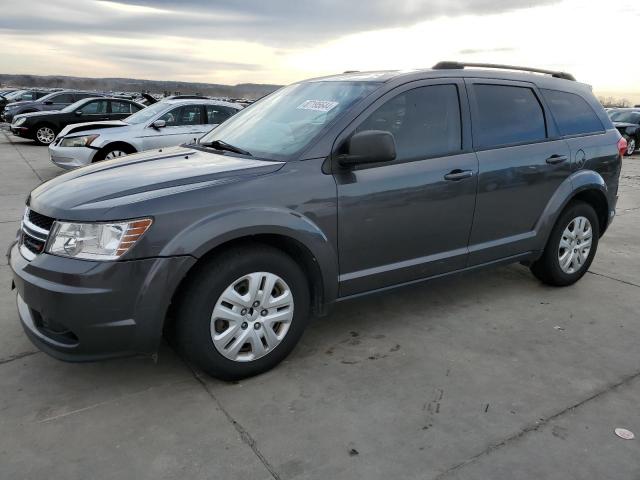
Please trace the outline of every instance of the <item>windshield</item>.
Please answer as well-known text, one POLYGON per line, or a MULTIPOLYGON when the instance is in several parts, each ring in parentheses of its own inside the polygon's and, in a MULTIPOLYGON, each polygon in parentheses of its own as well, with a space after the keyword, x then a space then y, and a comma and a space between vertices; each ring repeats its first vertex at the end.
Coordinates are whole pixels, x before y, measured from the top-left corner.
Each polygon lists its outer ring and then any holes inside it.
POLYGON ((201 138, 200 143, 205 144, 218 140, 247 151, 256 156, 269 159, 282 160, 307 147, 320 131, 359 100, 363 98, 377 88, 381 84, 372 82, 326 81, 319 81, 296 84, 285 87, 266 97, 250 107, 241 111, 201 138))
POLYGON ((611 120, 615 122, 628 123, 640 123, 640 112, 614 112, 611 116, 611 120))
POLYGON ((148 121, 156 115, 160 113, 171 106, 165 103, 157 103, 142 109, 131 115, 125 118, 123 121, 130 124, 137 124, 144 123, 148 121))

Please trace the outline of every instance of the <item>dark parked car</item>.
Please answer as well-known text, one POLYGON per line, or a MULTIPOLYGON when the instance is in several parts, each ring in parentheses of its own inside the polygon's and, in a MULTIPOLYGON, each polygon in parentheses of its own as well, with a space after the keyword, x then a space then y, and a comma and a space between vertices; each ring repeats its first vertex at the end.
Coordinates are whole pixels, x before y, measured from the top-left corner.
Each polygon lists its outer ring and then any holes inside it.
POLYGON ((29 113, 39 111, 59 110, 81 99, 92 97, 100 97, 105 95, 101 93, 66 90, 50 93, 36 100, 31 100, 19 101, 7 104, 4 109, 3 114, 4 121, 8 122, 12 122, 14 116, 23 113, 29 113))
POLYGON ((121 120, 142 109, 144 106, 130 100, 108 97, 96 97, 80 100, 60 110, 21 114, 15 116, 11 125, 11 130, 15 135, 33 139, 41 145, 49 145, 60 131, 68 125, 85 122, 116 120, 121 120))
POLYGON ((257 374, 274 366, 291 352, 313 314, 322 315, 332 303, 424 280, 500 264, 523 262, 544 284, 570 286, 584 275, 615 212, 622 153, 627 146, 587 86, 560 72, 537 71, 546 75, 510 71, 464 68, 468 65, 448 62, 427 70, 350 73, 300 82, 278 90, 245 109, 202 137, 199 144, 148 151, 78 169, 43 184, 30 193, 18 239, 9 252, 20 318, 28 336, 41 349, 58 358, 75 361, 157 351, 163 330, 193 362, 214 376, 230 380, 257 374))
POLYGON ((45 96, 52 93, 48 91, 36 90, 18 90, 5 95, 0 95, 0 112, 2 112, 4 108, 7 104, 22 101, 31 101, 36 100, 45 96))
POLYGON ((627 146, 626 155, 632 155, 640 145, 640 109, 618 109, 610 115, 610 117, 614 125, 625 139, 627 140, 627 146))

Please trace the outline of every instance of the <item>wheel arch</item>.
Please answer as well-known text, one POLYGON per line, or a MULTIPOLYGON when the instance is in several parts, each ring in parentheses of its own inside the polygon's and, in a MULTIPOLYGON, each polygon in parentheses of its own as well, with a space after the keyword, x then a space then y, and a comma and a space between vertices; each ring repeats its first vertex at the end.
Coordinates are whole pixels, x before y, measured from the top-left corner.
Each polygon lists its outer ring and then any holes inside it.
POLYGON ((552 229, 561 213, 571 201, 579 200, 587 203, 593 207, 598 217, 599 223, 600 237, 605 233, 609 223, 609 192, 606 183, 600 174, 592 170, 581 170, 574 173, 562 182, 548 203, 535 228, 543 242, 540 246, 540 250, 544 249, 552 229))
POLYGON ((118 147, 122 148, 124 151, 128 151, 128 154, 136 153, 138 150, 130 143, 125 141, 119 140, 113 140, 115 141, 110 141, 101 147, 99 153, 93 161, 103 160, 109 150, 118 147))
POLYGON ((337 296, 338 282, 338 267, 337 256, 329 240, 313 222, 294 212, 271 209, 254 208, 210 217, 197 226, 188 229, 176 235, 160 254, 164 256, 178 255, 188 252, 196 258, 196 262, 186 273, 172 295, 172 304, 178 298, 191 275, 211 258, 231 248, 259 244, 269 245, 282 251, 291 257, 301 268, 307 277, 309 284, 313 312, 318 315, 325 315, 327 305, 333 302, 337 296), (263 224, 268 216, 268 225, 263 224))

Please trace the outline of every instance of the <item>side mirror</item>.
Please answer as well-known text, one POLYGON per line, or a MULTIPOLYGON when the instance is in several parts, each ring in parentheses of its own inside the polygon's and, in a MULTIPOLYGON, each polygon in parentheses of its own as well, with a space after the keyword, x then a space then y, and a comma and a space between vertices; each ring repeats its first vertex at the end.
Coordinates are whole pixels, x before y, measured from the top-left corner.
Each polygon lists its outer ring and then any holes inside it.
POLYGON ((78 116, 84 115, 83 114, 83 112, 79 110, 77 110, 76 112, 75 110, 75 115, 78 116))
POLYGON ((164 120, 157 120, 152 123, 152 127, 155 129, 159 129, 158 130, 165 127, 166 125, 166 121, 164 120))
POLYGON ((52 105, 53 103, 53 101, 47 100, 49 101, 44 101, 43 104, 46 105, 52 105))
POLYGON ((377 130, 366 130, 357 133, 350 137, 346 145, 347 153, 338 157, 340 163, 344 166, 350 166, 367 163, 390 162, 396 158, 396 148, 394 136, 390 132, 377 130))

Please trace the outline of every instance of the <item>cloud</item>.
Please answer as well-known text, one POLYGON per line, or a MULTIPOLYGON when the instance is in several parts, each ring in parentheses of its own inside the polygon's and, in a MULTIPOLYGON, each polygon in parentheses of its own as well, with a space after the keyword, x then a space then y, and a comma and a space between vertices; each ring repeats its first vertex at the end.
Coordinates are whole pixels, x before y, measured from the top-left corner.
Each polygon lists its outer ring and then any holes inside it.
POLYGON ((435 0, 428 1, 414 0, 349 0, 316 0, 312 1, 294 0, 185 0, 178 2, 174 0, 125 0, 82 2, 81 10, 75 0, 28 0, 24 2, 11 2, 4 7, 0 21, 0 30, 24 34, 62 32, 85 34, 125 33, 133 37, 156 34, 213 39, 239 38, 277 47, 306 47, 345 35, 371 30, 407 26, 438 17, 495 13, 539 5, 556 3, 561 0, 435 0))

